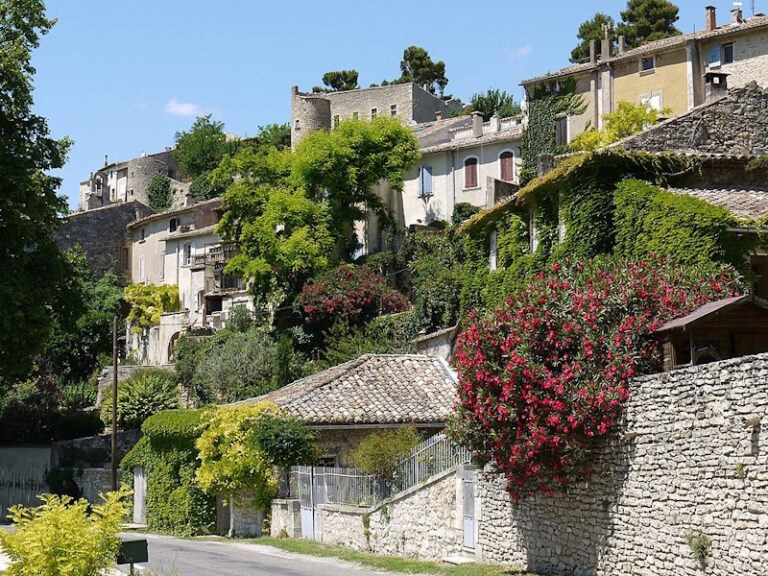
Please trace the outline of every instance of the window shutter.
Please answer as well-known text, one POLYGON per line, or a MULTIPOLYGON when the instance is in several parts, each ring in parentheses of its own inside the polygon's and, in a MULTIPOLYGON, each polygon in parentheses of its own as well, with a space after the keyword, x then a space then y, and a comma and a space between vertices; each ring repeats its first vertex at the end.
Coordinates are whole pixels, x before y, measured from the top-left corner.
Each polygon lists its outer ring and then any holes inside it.
POLYGON ((420 197, 424 195, 424 166, 420 166, 419 168, 418 185, 418 194, 420 197))
POLYGON ((432 166, 423 166, 423 194, 428 195, 432 194, 432 166))

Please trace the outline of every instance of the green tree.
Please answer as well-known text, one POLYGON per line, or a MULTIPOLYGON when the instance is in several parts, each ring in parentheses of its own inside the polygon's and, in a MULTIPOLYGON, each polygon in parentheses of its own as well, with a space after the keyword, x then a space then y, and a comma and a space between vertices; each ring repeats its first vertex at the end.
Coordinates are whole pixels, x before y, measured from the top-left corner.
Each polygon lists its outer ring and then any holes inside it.
POLYGON ((175 136, 176 148, 173 154, 181 167, 185 177, 191 179, 216 168, 227 151, 224 123, 213 121, 210 115, 195 118, 194 122, 189 131, 177 132, 175 136))
POLYGON ((316 131, 306 136, 297 147, 293 161, 293 172, 294 182, 306 190, 309 197, 326 205, 336 240, 347 244, 347 254, 351 254, 357 247, 351 233, 353 223, 364 219, 367 214, 375 214, 386 227, 394 223, 390 211, 374 189, 375 185, 383 180, 395 191, 402 191, 405 172, 415 164, 419 157, 418 146, 412 132, 395 119, 379 117, 369 122, 344 121, 332 132, 316 131))
MULTIPOLYGON (((150 415, 164 411, 179 408, 179 389, 173 373, 165 370, 149 368, 135 373, 129 378, 118 385, 118 403, 117 418, 118 426, 122 429, 138 429, 150 415)), ((112 418, 112 391, 110 387, 106 392, 101 409, 101 418, 105 425, 111 426, 112 418)))
POLYGON ((625 101, 620 101, 615 112, 604 115, 604 128, 600 130, 589 130, 576 137, 569 145, 570 151, 590 151, 598 149, 633 135, 658 122, 660 116, 671 112, 667 109, 660 112, 653 108, 648 103, 642 104, 636 104, 625 101))
POLYGON ((570 62, 577 63, 588 61, 590 54, 590 41, 594 40, 598 41, 598 46, 601 39, 605 38, 605 26, 609 25, 609 37, 613 37, 615 25, 613 17, 601 12, 597 12, 592 18, 582 23, 579 27, 577 37, 581 42, 571 51, 570 62))
POLYGON ((157 212, 162 212, 167 210, 171 207, 173 200, 170 178, 166 174, 158 173, 152 179, 147 189, 147 194, 150 207, 157 212))
POLYGON ((477 111, 483 113, 483 118, 486 122, 495 114, 501 117, 509 117, 520 113, 521 109, 519 105, 514 101, 514 96, 498 89, 489 89, 484 93, 477 93, 472 96, 471 103, 471 111, 477 111))
POLYGON ((438 94, 442 96, 448 81, 445 75, 445 63, 442 61, 434 62, 424 48, 413 46, 404 49, 403 58, 400 64, 401 76, 396 83, 414 82, 433 94, 438 94))
POLYGON ((327 72, 322 76, 322 81, 325 87, 314 87, 312 92, 332 92, 359 89, 358 80, 359 73, 355 70, 343 70, 327 72))
POLYGON ((273 123, 263 126, 259 126, 257 135, 254 138, 255 144, 255 148, 259 150, 267 148, 274 148, 281 151, 291 148, 291 134, 290 125, 287 123, 279 124, 273 123))
POLYGON ((46 18, 43 0, 19 0, 0 3, 0 266, 2 270, 0 281, 0 298, 5 305, 0 320, 0 395, 2 391, 2 383, 25 375, 35 354, 41 351, 55 321, 69 326, 79 314, 77 290, 68 281, 70 273, 66 260, 55 244, 52 233, 68 210, 66 200, 56 194, 62 179, 50 175, 51 171, 63 167, 71 143, 68 139, 56 140, 50 137, 46 119, 33 113, 33 77, 35 70, 31 62, 31 51, 39 46, 40 37, 51 29, 56 21, 46 18))
POLYGON ((668 0, 628 0, 626 10, 621 12, 622 21, 617 28, 617 34, 625 36, 627 48, 633 48, 648 42, 679 35, 681 31, 674 26, 679 18, 679 8, 668 0))

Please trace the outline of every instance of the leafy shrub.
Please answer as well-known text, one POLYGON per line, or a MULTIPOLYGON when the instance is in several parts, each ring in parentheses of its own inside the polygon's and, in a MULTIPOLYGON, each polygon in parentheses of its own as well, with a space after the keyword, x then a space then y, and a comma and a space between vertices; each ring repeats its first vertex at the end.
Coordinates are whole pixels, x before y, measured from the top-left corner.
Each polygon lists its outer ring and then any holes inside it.
POLYGON ((366 474, 373 474, 383 479, 390 478, 398 462, 407 455, 421 442, 421 438, 415 427, 408 425, 395 430, 386 429, 372 433, 365 438, 351 455, 351 460, 356 467, 366 474))
POLYGON ((199 451, 200 466, 195 476, 199 485, 206 493, 215 495, 222 491, 229 492, 247 488, 255 491, 254 504, 262 510, 266 510, 277 489, 277 481, 273 473, 273 464, 289 465, 301 460, 313 459, 314 445, 311 434, 301 423, 286 418, 275 404, 268 402, 261 402, 255 405, 244 405, 236 407, 218 407, 210 412, 206 428, 196 444, 199 451))
POLYGON ((359 323, 379 315, 404 311, 410 308, 407 299, 400 293, 389 288, 379 275, 367 266, 341 265, 322 274, 314 283, 306 284, 297 300, 297 304, 303 313, 306 324, 318 333, 332 325, 338 316, 351 323, 359 323))
MULTIPOLYGON (((159 369, 149 368, 138 371, 129 378, 118 385, 118 395, 117 402, 118 406, 117 421, 119 427, 123 429, 132 429, 140 427, 144 420, 153 414, 166 410, 178 408, 179 402, 179 395, 178 388, 172 372, 159 369)), ((106 425, 111 426, 112 418, 112 391, 110 387, 105 392, 101 410, 101 418, 106 425)))
POLYGON ((15 445, 24 444, 47 444, 52 441, 54 434, 54 426, 57 416, 58 393, 55 378, 49 375, 45 375, 21 382, 12 387, 0 405, 0 445, 5 444, 15 445))
POLYGON ((220 187, 214 186, 211 182, 210 172, 204 172, 194 178, 190 184, 189 190, 189 194, 198 201, 204 201, 215 198, 221 195, 224 191, 220 187))
POLYGON ((686 532, 686 540, 692 555, 702 568, 706 568, 707 563, 711 546, 711 539, 704 533, 701 530, 691 531, 686 532))
POLYGON ((171 189, 171 182, 169 177, 164 174, 158 173, 151 180, 147 188, 147 195, 150 207, 157 212, 163 212, 171 207, 173 200, 173 195, 171 189))
POLYGON ((664 322, 687 313, 710 301, 737 293, 734 270, 707 271, 700 267, 686 268, 658 259, 645 262, 599 259, 562 268, 555 263, 549 272, 536 275, 526 287, 511 295, 504 306, 486 319, 475 319, 460 336, 455 360, 459 376, 459 404, 450 428, 454 439, 471 448, 481 459, 493 459, 509 479, 508 489, 516 497, 539 492, 548 493, 588 474, 588 459, 600 438, 614 428, 629 394, 629 378, 661 368, 660 348, 651 333, 664 322))
POLYGON ((475 214, 476 214, 481 210, 473 204, 466 202, 459 202, 454 205, 454 207, 451 219, 451 223, 455 226, 457 226, 475 214))
POLYGON ((84 409, 95 405, 98 393, 98 372, 95 372, 93 376, 87 381, 75 384, 64 385, 60 390, 59 403, 60 409, 64 412, 70 412, 84 409))
POLYGON ((132 478, 132 470, 137 467, 143 467, 147 476, 147 494, 146 507, 148 528, 155 531, 186 536, 210 529, 215 523, 215 499, 203 493, 195 482, 198 453, 194 443, 202 432, 205 422, 201 412, 188 410, 171 410, 155 414, 147 419, 142 426, 143 437, 123 459, 120 464, 125 478, 132 478))
POLYGON ((91 412, 72 412, 63 415, 57 419, 55 427, 56 435, 57 440, 64 440, 92 436, 99 434, 104 431, 104 424, 98 414, 91 412))
POLYGON ((126 512, 125 500, 126 492, 122 491, 108 494, 103 503, 92 507, 92 514, 88 513, 89 503, 84 500, 73 501, 69 496, 40 495, 43 504, 37 508, 12 507, 9 515, 16 529, 14 533, 0 530, 0 546, 11 559, 11 564, 7 570, 8 576, 43 575, 56 576, 66 574, 81 576, 98 576, 106 569, 114 566, 116 555, 120 545, 120 540, 117 535, 120 524, 126 512))
POLYGON ((193 384, 196 394, 218 402, 227 401, 231 402, 263 394, 275 388, 276 347, 269 334, 260 329, 252 329, 244 333, 227 329, 221 331, 208 342, 202 359, 197 366, 193 378, 193 384))
POLYGON ((131 328, 134 333, 141 334, 148 328, 159 325, 162 313, 178 311, 181 307, 178 286, 172 285, 131 284, 125 288, 125 300, 131 307, 127 320, 131 324, 131 328))

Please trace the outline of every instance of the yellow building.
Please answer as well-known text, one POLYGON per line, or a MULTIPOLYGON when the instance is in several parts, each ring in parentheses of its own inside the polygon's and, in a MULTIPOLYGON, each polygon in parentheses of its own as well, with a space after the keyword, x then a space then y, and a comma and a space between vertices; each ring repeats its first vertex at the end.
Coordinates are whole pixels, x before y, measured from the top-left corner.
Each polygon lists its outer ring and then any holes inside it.
POLYGON ((557 129, 558 144, 566 144, 589 127, 602 128, 603 115, 614 111, 618 102, 646 103, 658 110, 669 109, 672 115, 682 114, 718 95, 726 88, 739 88, 754 80, 763 87, 768 87, 768 16, 757 15, 745 20, 740 9, 732 9, 730 23, 718 26, 715 7, 707 6, 704 30, 648 43, 631 50, 625 50, 623 36, 616 43, 607 38, 600 43, 592 42, 589 61, 523 81, 525 103, 529 102, 537 89, 558 90, 565 82, 576 81, 576 93, 583 97, 584 109, 582 114, 560 119, 557 129))

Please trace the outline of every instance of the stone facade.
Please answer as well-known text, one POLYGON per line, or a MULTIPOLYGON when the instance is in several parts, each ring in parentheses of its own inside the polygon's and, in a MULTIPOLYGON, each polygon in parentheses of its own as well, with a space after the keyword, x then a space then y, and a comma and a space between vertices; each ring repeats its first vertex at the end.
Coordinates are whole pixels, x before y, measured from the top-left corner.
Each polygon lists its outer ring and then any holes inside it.
POLYGON ((689 113, 662 123, 615 145, 632 150, 704 154, 722 154, 735 156, 748 155, 755 156, 768 153, 768 91, 761 89, 757 84, 753 83, 743 88, 732 90, 722 99, 695 109, 689 113))
MULTIPOLYGON (((105 495, 111 491, 111 468, 85 468, 77 471, 74 475, 74 480, 81 492, 81 497, 93 504, 97 504, 102 503, 101 494, 105 495)), ((120 484, 121 476, 121 472, 118 468, 118 487, 120 484)))
POLYGON ((371 551, 376 554, 393 555, 432 560, 458 555, 462 552, 463 538, 461 503, 457 497, 457 476, 454 468, 423 484, 405 492, 372 509, 325 504, 317 506, 315 539, 324 543, 347 546, 354 549, 371 551), (364 524, 364 517, 368 522, 368 529, 364 524))
POLYGON ((126 227, 131 221, 151 215, 155 212, 146 205, 136 201, 110 205, 100 208, 71 214, 67 219, 54 233, 54 237, 60 250, 67 250, 78 244, 84 249, 89 262, 98 277, 108 270, 114 270, 126 280, 130 280, 129 244, 126 227))
MULTIPOLYGON (((51 449, 51 467, 80 469, 106 467, 111 461, 111 434, 102 434, 95 436, 87 437, 64 441, 55 442, 51 449)), ((142 436, 140 429, 125 431, 118 431, 118 462, 132 449, 142 436)))
POLYGON ((300 504, 298 500, 294 499, 273 499, 271 508, 270 525, 270 536, 274 537, 289 536, 287 537, 297 538, 301 537, 301 527, 300 504))
POLYGON ((515 503, 504 490, 505 480, 497 474, 488 473, 478 482, 480 507, 478 556, 487 561, 513 564, 522 569, 543 573, 589 575, 694 575, 702 573, 685 537, 700 531, 712 541, 705 573, 716 575, 765 573, 765 559, 768 555, 768 452, 762 446, 761 424, 768 409, 768 354, 740 358, 633 380, 622 428, 608 440, 595 459, 592 477, 551 498, 541 496, 515 503))
POLYGON ((261 537, 262 531, 264 520, 264 512, 253 505, 253 494, 247 491, 239 491, 231 496, 228 503, 230 508, 229 513, 229 527, 228 536, 233 537, 261 537))

